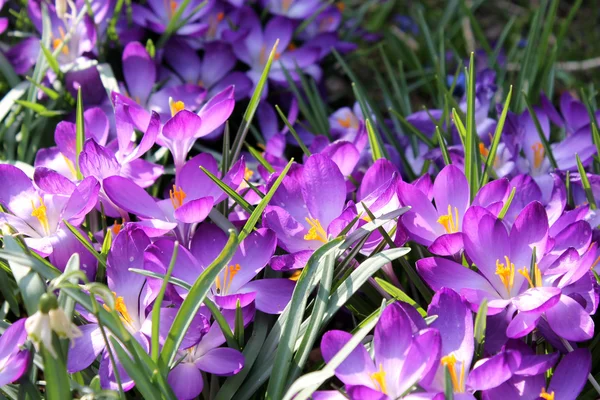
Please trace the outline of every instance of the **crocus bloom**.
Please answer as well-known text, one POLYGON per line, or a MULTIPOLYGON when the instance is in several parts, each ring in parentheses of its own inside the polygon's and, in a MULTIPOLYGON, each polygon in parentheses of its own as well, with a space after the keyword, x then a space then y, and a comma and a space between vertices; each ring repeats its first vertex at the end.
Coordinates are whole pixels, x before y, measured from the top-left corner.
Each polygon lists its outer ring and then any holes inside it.
POLYGON ((0 386, 4 386, 19 379, 28 369, 30 356, 28 351, 21 348, 27 339, 27 335, 24 326, 26 319, 22 318, 15 322, 3 332, 0 338, 0 386))
MULTIPOLYGON (((463 219, 470 204, 470 198, 469 185, 463 172, 457 167, 452 164, 443 168, 436 178, 433 187, 433 198, 435 202, 435 208, 431 203, 429 196, 414 185, 401 182, 398 189, 398 194, 403 205, 412 207, 409 211, 402 216, 402 221, 411 238, 418 243, 428 246, 433 253, 441 255, 453 255, 459 252, 463 247, 463 219)), ((472 204, 487 207, 495 213, 500 211, 504 201, 508 196, 508 182, 504 180, 497 180, 489 183, 480 190, 474 200, 472 204)))
MULTIPOLYGON (((273 231, 262 228, 253 232, 241 242, 238 249, 229 264, 217 278, 211 287, 211 296, 215 303, 224 309, 235 310, 238 300, 241 307, 245 307, 254 302, 257 309, 264 312, 274 314, 282 312, 290 300, 295 284, 292 280, 281 278, 276 278, 253 280, 265 267, 270 260, 275 251, 277 240, 273 231)), ((204 269, 216 259, 228 240, 225 233, 215 225, 205 223, 200 226, 194 235, 190 248, 196 262, 192 261, 176 264, 172 275, 193 285, 204 269)), ((187 291, 178 287, 177 292, 183 297, 187 296, 187 291)))
POLYGON ((31 339, 37 352, 40 351, 41 345, 55 358, 57 358, 57 353, 53 346, 53 332, 57 334, 59 338, 65 338, 71 341, 83 335, 77 326, 69 320, 64 312, 58 305, 58 301, 54 295, 45 293, 41 296, 40 301, 39 310, 31 316, 25 322, 25 329, 29 338, 31 339))
MULTIPOLYGON (((138 4, 133 4, 133 18, 136 24, 151 30, 157 33, 163 33, 166 29, 174 15, 182 5, 183 1, 177 0, 171 0, 167 2, 160 0, 152 0, 145 6, 138 4)), ((187 5, 180 18, 181 21, 186 21, 186 24, 180 27, 175 33, 177 35, 195 37, 199 36, 209 28, 199 20, 210 10, 215 2, 214 0, 209 0, 206 4, 202 6, 203 0, 191 0, 187 5)))
MULTIPOLYGON (((279 257, 279 261, 284 261, 285 266, 278 263, 276 269, 302 268, 306 260, 310 254, 340 232, 352 219, 356 215, 353 205, 344 210, 346 197, 346 184, 344 178, 336 164, 324 155, 314 154, 308 158, 303 166, 298 166, 286 176, 267 207, 263 216, 263 226, 267 227, 276 233, 279 245, 292 254, 279 257)), ((270 185, 275 180, 275 176, 271 176, 270 185)))
POLYGON ((34 175, 36 185, 17 167, 3 163, 0 167, 0 202, 10 213, 0 213, 0 221, 10 225, 19 233, 24 235, 26 244, 42 256, 50 256, 50 260, 58 268, 64 268, 72 253, 78 252, 82 258, 82 268, 91 280, 95 273, 96 263, 89 253, 61 221, 65 220, 78 227, 96 203, 100 184, 92 177, 87 178, 77 185, 57 172, 43 168, 37 168, 34 175))
POLYGON ((321 5, 321 0, 262 0, 265 6, 271 13, 294 19, 303 19, 308 17, 317 11, 317 10, 321 5))
MULTIPOLYGON (((374 361, 363 344, 358 345, 336 369, 335 374, 346 386, 346 391, 351 399, 399 399, 415 385, 420 382, 433 366, 432 360, 438 359, 441 344, 440 333, 436 330, 427 327, 421 317, 417 332, 413 333, 412 322, 405 308, 410 306, 405 303, 393 303, 384 310, 376 327, 373 341, 374 361)), ((321 344, 321 350, 325 362, 329 362, 334 355, 352 338, 352 334, 341 331, 330 331, 324 334, 321 344)), ((403 397, 409 399, 411 395, 403 397)))
MULTIPOLYGON (((244 356, 239 350, 221 346, 226 342, 219 325, 215 321, 197 345, 180 352, 183 357, 182 361, 169 372, 168 381, 179 400, 186 400, 195 398, 201 393, 204 386, 204 381, 201 371, 220 376, 230 376, 239 372, 244 367, 244 356)), ((231 329, 234 329, 235 311, 224 310, 223 314, 231 329)), ((245 325, 251 321, 253 313, 243 312, 245 325)))
POLYGON ((422 259, 417 261, 417 269, 425 281, 435 290, 445 287, 451 288, 463 295, 476 312, 483 298, 488 300, 488 315, 497 314, 510 305, 520 311, 544 311, 556 304, 559 300, 561 289, 553 287, 537 287, 528 288, 528 279, 532 279, 529 272, 535 246, 535 262, 539 262, 548 249, 548 223, 544 207, 539 202, 531 202, 518 216, 509 233, 503 223, 487 210, 477 206, 471 207, 465 215, 463 222, 463 236, 466 255, 478 267, 478 273, 453 261, 436 257, 422 259))
POLYGON ((553 372, 549 385, 546 388, 546 378, 544 373, 547 368, 536 371, 538 373, 523 375, 516 375, 505 383, 497 387, 483 392, 482 399, 487 400, 500 400, 511 399, 534 400, 540 399, 547 400, 576 400, 584 387, 586 383, 587 377, 591 369, 592 358, 588 349, 577 349, 565 355, 553 372))

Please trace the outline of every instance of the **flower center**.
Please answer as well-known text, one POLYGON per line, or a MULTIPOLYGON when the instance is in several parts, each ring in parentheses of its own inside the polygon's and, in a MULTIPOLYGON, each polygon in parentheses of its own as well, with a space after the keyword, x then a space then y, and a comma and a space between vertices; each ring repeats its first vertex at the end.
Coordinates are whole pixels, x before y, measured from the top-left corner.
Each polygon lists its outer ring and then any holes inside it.
POLYGON ((382 364, 379 365, 379 369, 378 371, 371 374, 370 377, 373 383, 379 391, 385 394, 387 394, 387 389, 385 379, 386 374, 383 368, 382 364))
POLYGON ((247 167, 245 167, 244 175, 244 179, 246 180, 250 180, 254 174, 254 171, 253 171, 247 167))
POLYGON ((455 233, 459 231, 459 222, 458 209, 454 206, 454 217, 452 213, 452 208, 449 204, 447 209, 448 213, 439 217, 437 221, 439 223, 443 226, 447 233, 455 233))
POLYGON ((238 263, 234 265, 231 265, 225 268, 225 270, 222 283, 218 275, 215 281, 216 291, 217 295, 226 295, 229 291, 231 285, 235 277, 241 269, 241 267, 238 263))
POLYGON ((77 172, 74 166, 72 161, 63 154, 62 156, 70 172, 72 173, 73 177, 77 177, 77 172))
MULTIPOLYGON (((265 66, 267 62, 268 56, 266 45, 262 45, 259 55, 259 63, 263 66, 265 66)), ((274 60, 279 60, 281 54, 282 53, 276 52, 274 56, 274 60)))
POLYGON ((554 391, 550 392, 551 393, 546 392, 546 389, 542 387, 539 397, 545 400, 555 400, 554 391))
POLYGON ((351 127, 352 125, 352 116, 350 115, 348 115, 344 118, 337 118, 337 121, 342 127, 347 129, 351 127))
POLYGON ((318 219, 314 218, 306 217, 306 221, 311 227, 308 232, 304 237, 305 240, 318 240, 324 243, 327 243, 327 234, 323 227, 318 219))
POLYGON ((31 200, 32 209, 31 216, 37 218, 43 229, 45 234, 49 236, 50 230, 47 214, 47 210, 42 197, 40 195, 39 200, 40 204, 37 208, 35 205, 34 200, 31 200))
POLYGON ((183 101, 178 101, 174 102, 171 102, 170 107, 171 115, 174 116, 180 111, 184 109, 185 107, 185 105, 183 101))
POLYGON ((534 168, 539 168, 544 160, 545 152, 543 145, 539 142, 534 143, 531 147, 533 151, 534 161, 534 168))
POLYGON ((464 393, 465 368, 464 363, 461 362, 460 371, 459 377, 456 372, 456 366, 457 360, 454 354, 450 354, 441 358, 441 364, 447 368, 449 372, 451 379, 453 387, 454 392, 460 393, 464 393))
POLYGON ((180 186, 178 190, 177 189, 176 185, 173 185, 173 189, 169 191, 169 193, 172 205, 173 205, 174 209, 177 209, 182 206, 183 202, 186 197, 186 193, 185 193, 180 186))
POLYGON ((495 274, 499 276, 502 282, 508 293, 510 293, 514 284, 515 271, 515 267, 513 263, 511 263, 509 258, 505 255, 505 263, 501 263, 499 259, 496 262, 496 267, 495 274))
POLYGON ((538 267, 538 263, 534 263, 533 273, 533 277, 530 276, 529 272, 526 267, 524 267, 518 270, 518 273, 525 277, 529 284, 530 288, 538 287, 542 286, 542 279, 541 272, 538 267))
POLYGON ((176 12, 178 5, 178 3, 174 0, 170 0, 169 4, 169 8, 170 10, 171 16, 176 12))
POLYGON ((121 230, 122 229, 123 223, 119 223, 115 221, 112 228, 111 227, 112 233, 112 234, 116 236, 121 230))
MULTIPOLYGON (((127 308, 125 304, 122 296, 117 296, 115 292, 112 292, 116 299, 115 306, 115 311, 117 311, 122 321, 131 327, 133 324, 133 320, 128 312, 127 308)), ((105 309, 110 312, 110 308, 105 304, 104 305, 105 309)))
POLYGON ((342 12, 345 10, 345 6, 344 2, 340 1, 338 2, 336 2, 335 5, 341 13, 342 12))
MULTIPOLYGON (((53 51, 54 50, 55 50, 62 45, 64 41, 65 35, 64 29, 61 27, 58 28, 60 34, 60 38, 54 38, 52 42, 53 51)), ((61 52, 65 55, 69 55, 69 49, 68 45, 65 44, 62 48, 61 52)))

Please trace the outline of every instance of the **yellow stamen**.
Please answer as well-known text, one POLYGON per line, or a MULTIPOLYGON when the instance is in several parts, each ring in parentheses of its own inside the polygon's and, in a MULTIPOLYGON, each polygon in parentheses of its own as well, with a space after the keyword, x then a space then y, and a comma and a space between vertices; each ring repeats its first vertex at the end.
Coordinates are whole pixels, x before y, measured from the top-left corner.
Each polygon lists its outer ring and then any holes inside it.
POLYGON ((538 142, 531 146, 531 147, 534 153, 533 155, 534 157, 534 168, 539 168, 544 160, 545 152, 543 145, 539 142, 538 142))
POLYGON ((327 243, 327 234, 323 227, 318 219, 314 218, 307 217, 306 220, 311 227, 308 232, 304 237, 305 240, 318 240, 324 243, 327 243))
MULTIPOLYGON (((54 50, 55 50, 62 45, 64 41, 65 35, 64 29, 62 27, 58 27, 61 38, 54 38, 52 42, 52 46, 54 50)), ((68 45, 65 44, 62 48, 62 53, 66 55, 69 55, 69 49, 68 45)))
POLYGON ((444 227, 447 233, 455 233, 459 231, 459 222, 458 209, 454 206, 454 217, 452 214, 452 209, 451 205, 448 205, 448 213, 439 217, 437 221, 439 223, 444 227))
POLYGON ((373 383, 379 391, 385 394, 387 394, 387 388, 386 384, 385 379, 386 374, 383 368, 382 364, 379 365, 379 370, 376 372, 371 374, 370 377, 373 383))
POLYGON ((542 279, 541 272, 538 267, 537 263, 534 264, 534 268, 533 275, 534 273, 533 280, 532 280, 526 267, 522 267, 522 268, 518 270, 518 273, 525 277, 525 278, 528 282, 530 286, 530 288, 538 287, 542 286, 542 279))
POLYGON ((174 209, 177 209, 182 206, 183 202, 186 197, 186 195, 184 191, 183 191, 181 187, 180 187, 178 191, 175 185, 173 185, 173 189, 169 191, 170 198, 174 209))
POLYGON ((344 2, 340 1, 338 2, 336 2, 335 5, 341 13, 342 12, 345 10, 345 6, 344 2))
POLYGON ((170 13, 171 17, 175 12, 178 6, 178 3, 176 1, 172 0, 170 0, 169 5, 170 13))
POLYGON ((72 161, 69 159, 64 155, 62 155, 63 158, 70 172, 72 173, 73 177, 77 177, 77 173, 72 161))
POLYGON ((288 279, 292 281, 296 281, 298 280, 300 276, 302 271, 301 270, 297 270, 292 273, 292 274, 288 279))
POLYGON ((31 215, 37 218, 41 225, 46 235, 50 234, 50 229, 48 220, 47 215, 47 210, 42 197, 39 197, 40 205, 39 207, 36 207, 33 200, 31 200, 32 210, 31 215))
POLYGON ((112 229, 111 227, 112 233, 113 235, 117 235, 120 231, 123 225, 122 221, 121 223, 115 222, 113 225, 112 229))
POLYGON ((453 387, 453 391, 457 393, 464 393, 464 388, 465 366, 463 362, 461 362, 460 375, 457 375, 455 365, 456 367, 457 360, 454 354, 452 353, 448 355, 443 357, 442 357, 440 363, 448 369, 451 379, 453 387))
POLYGON ((337 121, 342 127, 347 129, 351 127, 352 125, 352 120, 351 115, 348 115, 344 118, 337 118, 337 121))
MULTIPOLYGON (((120 315, 121 320, 126 323, 130 325, 134 322, 128 312, 126 305, 125 305, 123 297, 119 296, 117 296, 115 292, 112 292, 115 297, 116 301, 115 302, 115 311, 117 311, 120 315)), ((103 306, 106 310, 110 312, 111 311, 109 307, 105 304, 103 306)))
POLYGON ((294 43, 290 43, 287 48, 288 51, 294 51, 297 47, 294 43))
POLYGON ((241 267, 239 264, 231 265, 225 268, 222 285, 221 280, 219 276, 215 279, 215 285, 217 294, 221 295, 225 295, 228 293, 232 283, 235 277, 241 269, 241 267))
POLYGON ((247 167, 245 169, 244 175, 244 179, 246 180, 250 180, 254 174, 254 171, 253 171, 247 167))
POLYGON ((511 263, 509 258, 505 255, 505 263, 501 263, 499 259, 496 262, 496 267, 495 274, 499 276, 502 282, 508 293, 510 293, 514 284, 515 271, 515 267, 513 263, 511 263))
POLYGON ((479 150, 480 154, 484 157, 487 157, 489 154, 489 149, 486 148, 484 144, 480 142, 479 145, 479 150))
POLYGON ((546 392, 546 389, 542 387, 539 397, 545 400, 555 400, 554 391, 550 392, 551 393, 546 392))
POLYGON ((180 111, 184 109, 185 107, 185 105, 183 101, 178 101, 174 102, 171 102, 170 107, 171 115, 174 116, 180 111))
POLYGON ((220 22, 224 19, 225 15, 225 13, 223 12, 219 12, 216 17, 216 19, 219 23, 220 22))
POLYGON ((371 217, 367 214, 365 215, 364 215, 361 219, 367 222, 367 223, 372 221, 371 217))

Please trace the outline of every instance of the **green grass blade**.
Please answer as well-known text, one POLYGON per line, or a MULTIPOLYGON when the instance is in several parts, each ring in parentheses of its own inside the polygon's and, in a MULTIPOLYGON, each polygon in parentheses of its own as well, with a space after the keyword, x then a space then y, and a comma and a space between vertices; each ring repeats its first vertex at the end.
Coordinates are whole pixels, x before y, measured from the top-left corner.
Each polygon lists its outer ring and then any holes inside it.
POLYGON ((513 187, 506 202, 504 203, 503 207, 498 215, 498 219, 503 219, 507 212, 514 198, 516 191, 516 187, 513 187))
POLYGON ((480 184, 480 187, 482 187, 488 182, 489 178, 489 172, 493 165, 496 158, 497 151, 501 136, 503 130, 512 96, 512 86, 510 86, 509 92, 505 101, 503 109, 500 117, 497 123, 495 131, 485 164, 484 172, 483 172, 480 184))
POLYGON ((477 165, 477 155, 478 149, 476 148, 477 142, 477 135, 475 119, 475 67, 474 54, 472 53, 470 57, 470 62, 467 74, 467 108, 465 144, 464 148, 465 154, 465 174, 469 183, 471 194, 471 199, 473 199, 479 188, 479 182, 478 177, 479 165, 477 165))
POLYGON ((439 126, 436 126, 436 133, 438 137, 438 143, 442 153, 444 161, 446 165, 450 165, 451 161, 445 140, 441 133, 439 126))
POLYGON ((62 221, 71 232, 86 249, 97 259, 101 267, 105 269, 106 267, 106 259, 100 254, 96 251, 92 245, 81 233, 78 229, 65 220, 62 221))
POLYGON ((205 270, 198 278, 190 290, 177 313, 162 349, 160 363, 165 370, 171 365, 174 360, 177 351, 187 331, 198 311, 216 278, 233 256, 237 248, 238 242, 236 232, 230 231, 228 241, 221 253, 205 270))
POLYGON ((380 278, 375 277, 375 281, 389 294, 395 299, 409 304, 415 308, 423 318, 427 316, 427 312, 415 301, 403 291, 390 283, 380 278))
POLYGON ((160 326, 160 311, 169 280, 176 262, 179 250, 179 242, 175 241, 174 243, 172 256, 165 276, 162 282, 161 288, 155 300, 152 310, 152 325, 151 348, 151 356, 154 362, 158 362, 160 354, 160 346, 159 342, 160 334, 159 330, 160 326))
POLYGON ((135 382, 137 390, 147 399, 154 399, 159 400, 161 399, 159 391, 157 389, 143 372, 141 368, 132 361, 131 357, 114 337, 111 337, 110 340, 119 360, 128 374, 135 382))
POLYGON ((245 210, 249 213, 253 213, 254 209, 247 201, 234 190, 218 178, 213 174, 204 168, 205 167, 200 166, 200 169, 222 190, 233 200, 245 210))
POLYGON ((287 118, 278 105, 275 105, 275 108, 280 117, 283 121, 299 145, 305 155, 308 157, 312 154, 311 153, 299 136, 293 126, 292 126, 287 118))
POLYGON ((274 173, 276 171, 275 170, 271 164, 264 158, 260 152, 253 147, 249 145, 246 145, 246 146, 253 157, 270 173, 274 173))
POLYGON ((239 156, 244 141, 255 113, 260 101, 264 87, 267 81, 271 66, 277 52, 277 47, 279 43, 277 39, 271 51, 261 76, 254 91, 244 114, 242 122, 234 140, 231 152, 232 156, 230 157, 231 163, 235 162, 239 156))
POLYGON ((527 94, 523 90, 522 94, 526 104, 527 108, 536 128, 541 142, 544 148, 546 154, 549 160, 551 165, 555 170, 558 166, 551 149, 550 145, 547 140, 534 110, 529 101, 527 94))
POLYGON ((260 202, 254 209, 239 235, 239 240, 240 242, 250 234, 258 222, 261 217, 264 210, 270 201, 274 194, 277 189, 282 182, 289 170, 294 161, 292 158, 278 177, 271 188, 260 202))
POLYGON ((487 318, 487 310, 488 308, 487 299, 484 299, 481 303, 479 307, 475 321, 474 328, 474 334, 476 349, 476 354, 481 355, 483 351, 483 347, 485 338, 485 334, 487 318))
POLYGON ((83 150, 83 146, 85 139, 84 115, 84 110, 82 100, 82 94, 80 87, 77 94, 76 122, 76 166, 77 178, 80 180, 84 178, 80 170, 79 161, 80 154, 83 150))
POLYGON ((586 195, 587 200, 591 209, 594 210, 597 208, 596 203, 590 183, 585 170, 581 162, 581 160, 578 154, 576 154, 576 158, 578 171, 580 176, 582 185, 586 195))

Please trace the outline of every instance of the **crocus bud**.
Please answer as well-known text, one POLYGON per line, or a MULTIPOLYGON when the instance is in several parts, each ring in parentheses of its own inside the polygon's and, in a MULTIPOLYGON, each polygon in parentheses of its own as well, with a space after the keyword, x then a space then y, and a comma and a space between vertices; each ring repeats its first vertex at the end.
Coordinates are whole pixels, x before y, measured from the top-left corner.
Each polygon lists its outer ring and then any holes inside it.
POLYGON ((46 293, 41 296, 38 311, 27 319, 25 323, 25 328, 29 337, 32 341, 37 352, 39 352, 41 343, 55 359, 57 355, 52 343, 52 330, 61 338, 66 338, 70 340, 81 336, 82 334, 78 327, 69 320, 62 309, 59 306, 56 297, 51 294, 46 293))

